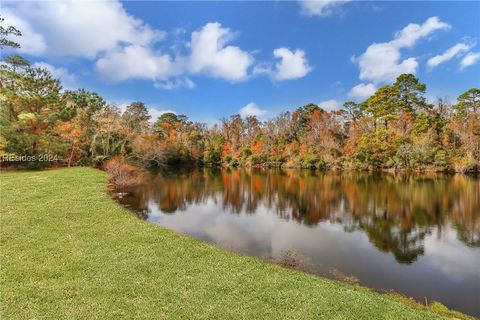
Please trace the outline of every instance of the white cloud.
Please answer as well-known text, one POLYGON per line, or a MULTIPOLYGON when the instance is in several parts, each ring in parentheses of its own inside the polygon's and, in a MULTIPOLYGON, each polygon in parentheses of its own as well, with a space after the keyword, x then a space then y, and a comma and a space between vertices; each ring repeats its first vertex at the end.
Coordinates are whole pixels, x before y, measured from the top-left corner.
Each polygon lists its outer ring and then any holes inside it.
POLYGON ((399 48, 406 47, 412 47, 420 39, 425 37, 429 35, 433 32, 437 30, 444 30, 452 28, 450 25, 446 23, 441 21, 438 17, 430 17, 421 25, 413 23, 408 24, 407 26, 395 34, 395 38, 390 42, 399 48))
POLYGON ((208 23, 198 31, 193 32, 188 46, 191 50, 190 55, 173 57, 168 54, 162 53, 145 46, 131 45, 108 53, 97 61, 96 68, 104 78, 110 81, 122 81, 133 78, 154 79, 154 87, 169 90, 182 87, 195 88, 193 81, 187 77, 179 78, 188 74, 205 74, 233 82, 245 80, 248 76, 248 69, 253 62, 253 57, 248 53, 235 46, 226 46, 227 43, 233 39, 234 35, 228 28, 222 28, 219 23, 208 23))
POLYGON ((199 73, 204 72, 215 77, 223 78, 230 81, 239 81, 247 79, 248 69, 252 64, 254 59, 249 53, 242 50, 238 47, 225 45, 232 40, 234 36, 230 29, 222 27, 220 23, 216 22, 214 23, 208 23, 200 30, 192 33, 191 40, 191 47, 190 68, 192 73, 199 73))
POLYGON ((113 50, 123 43, 139 45, 146 45, 163 37, 165 32, 152 29, 142 21, 133 17, 127 13, 120 2, 115 0, 89 1, 87 5, 84 1, 41 1, 7 2, 4 14, 7 19, 15 19, 21 21, 18 25, 25 37, 19 41, 24 45, 24 52, 35 55, 64 56, 95 58, 99 53, 113 50), (32 37, 37 39, 36 45, 28 45, 32 37))
POLYGON ((22 36, 18 37, 12 37, 12 40, 20 44, 21 48, 19 50, 20 52, 35 55, 40 55, 46 52, 47 46, 44 37, 40 34, 34 31, 31 25, 26 21, 19 17, 13 12, 7 8, 2 8, 2 15, 5 19, 4 24, 7 26, 13 26, 22 32, 22 36))
POLYGON ((32 67, 36 68, 40 68, 48 70, 52 75, 55 79, 60 79, 63 86, 67 89, 73 89, 75 85, 75 76, 69 72, 66 68, 60 67, 56 67, 52 65, 45 62, 37 62, 32 65, 32 67))
POLYGON ((401 56, 400 49, 412 47, 417 41, 428 36, 435 31, 449 29, 450 25, 440 21, 438 17, 430 17, 421 25, 411 23, 395 34, 394 39, 388 42, 379 43, 375 43, 369 46, 365 52, 358 58, 353 58, 354 62, 358 63, 360 70, 359 79, 366 81, 371 81, 375 83, 390 82, 394 80, 399 75, 403 73, 411 73, 415 74, 418 67, 417 59, 413 57, 401 60, 401 56))
MULTIPOLYGON (((195 85, 189 76, 200 74, 233 82, 243 81, 249 78, 254 61, 253 54, 229 43, 237 36, 234 32, 217 22, 210 22, 191 34, 189 41, 181 38, 185 33, 185 29, 171 31, 173 45, 162 42, 165 38, 166 32, 152 28, 143 21, 129 14, 119 0, 92 1, 87 4, 81 1, 63 0, 61 1, 38 1, 8 2, 2 9, 7 23, 17 26, 22 31, 24 36, 17 39, 22 45, 22 52, 37 56, 85 58, 94 61, 95 69, 104 80, 111 82, 118 82, 130 79, 145 79, 153 81, 155 88, 168 90, 184 87, 194 89, 195 85), (181 42, 181 49, 176 48, 181 42)), ((271 67, 263 72, 276 80, 296 79, 304 76, 311 70, 302 50, 291 51, 285 48, 279 48, 274 51, 275 57, 280 59, 272 73, 271 67)), ((263 73, 257 66, 252 73, 257 74, 263 73)))
POLYGON ((138 78, 155 80, 156 79, 166 79, 177 74, 176 66, 169 55, 155 52, 145 47, 137 45, 131 45, 117 51, 110 52, 96 62, 96 68, 104 79, 113 82, 123 81, 132 78, 138 78))
POLYGON ((469 52, 469 53, 465 55, 465 57, 461 60, 460 65, 460 69, 463 69, 470 66, 475 64, 476 62, 480 60, 480 52, 469 52))
POLYGON ((332 99, 330 100, 323 101, 318 104, 319 107, 326 111, 329 111, 338 110, 340 107, 341 106, 339 102, 335 100, 332 99))
POLYGON ((459 43, 455 45, 446 50, 443 54, 437 55, 431 58, 427 61, 427 68, 432 69, 443 63, 448 61, 461 54, 466 52, 470 50, 472 46, 464 43, 459 43))
POLYGON ((255 103, 251 102, 249 103, 239 110, 239 114, 243 117, 251 116, 255 116, 258 117, 266 114, 268 112, 265 110, 263 110, 258 107, 255 103))
POLYGON ((167 90, 171 90, 183 87, 187 88, 192 89, 196 87, 195 83, 190 79, 187 77, 183 79, 181 78, 177 78, 170 80, 161 80, 157 81, 154 83, 154 87, 157 88, 167 90))
POLYGON ((335 8, 352 0, 309 0, 300 0, 299 2, 301 9, 301 13, 310 16, 322 16, 322 17, 330 15, 333 11, 334 7, 335 8))
POLYGON ((360 83, 352 88, 349 92, 348 97, 358 102, 364 101, 365 100, 375 93, 376 89, 377 89, 374 84, 370 83, 366 84, 364 83, 360 83))
POLYGON ((389 43, 372 44, 363 55, 357 60, 360 68, 360 74, 359 79, 367 81, 372 81, 376 83, 392 81, 399 75, 403 73, 410 73, 415 74, 418 66, 418 63, 415 58, 409 58, 404 60, 399 63, 401 57, 399 48, 393 46, 389 43))
POLYGON ((282 47, 275 49, 273 53, 275 57, 281 60, 275 65, 275 69, 273 72, 273 78, 278 81, 294 79, 301 78, 308 74, 312 69, 309 65, 303 50, 298 49, 293 52, 287 48, 282 47))
POLYGON ((254 76, 261 75, 267 75, 271 76, 272 74, 272 67, 271 63, 265 62, 257 64, 253 68, 253 72, 252 72, 254 76))

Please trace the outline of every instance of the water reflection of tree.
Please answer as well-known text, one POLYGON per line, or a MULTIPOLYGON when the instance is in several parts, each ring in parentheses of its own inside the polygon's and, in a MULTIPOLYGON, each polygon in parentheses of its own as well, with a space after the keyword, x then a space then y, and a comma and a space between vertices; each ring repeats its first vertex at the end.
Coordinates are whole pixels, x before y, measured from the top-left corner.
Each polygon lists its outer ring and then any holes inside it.
POLYGON ((358 230, 365 232, 374 246, 385 252, 391 252, 399 262, 410 263, 424 253, 423 242, 426 235, 436 229, 440 237, 446 224, 450 223, 456 228, 458 239, 470 246, 480 246, 480 180, 462 175, 451 176, 432 174, 373 174, 357 172, 325 173, 310 171, 284 170, 216 170, 202 169, 158 175, 148 184, 135 192, 133 207, 143 209, 148 208, 147 199, 153 200, 165 214, 185 210, 189 204, 212 202, 221 206, 224 210, 233 214, 254 214, 261 206, 272 210, 283 219, 296 221, 308 225, 315 225, 323 221, 342 224, 347 232, 358 230))

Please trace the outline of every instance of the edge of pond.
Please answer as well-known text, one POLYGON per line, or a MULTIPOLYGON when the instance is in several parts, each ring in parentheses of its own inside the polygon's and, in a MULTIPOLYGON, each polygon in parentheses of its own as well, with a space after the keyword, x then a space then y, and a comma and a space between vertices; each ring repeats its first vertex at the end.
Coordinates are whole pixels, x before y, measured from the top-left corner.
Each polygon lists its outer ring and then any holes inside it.
MULTIPOLYGON (((160 226, 154 226, 146 222, 141 222, 135 217, 131 215, 131 211, 121 205, 109 196, 106 175, 102 172, 103 188, 106 198, 113 203, 124 213, 129 213, 132 219, 137 220, 139 224, 143 224, 147 227, 146 231, 148 232, 149 228, 160 228, 173 235, 180 238, 204 247, 209 247, 213 250, 218 252, 222 251, 227 252, 232 258, 236 256, 240 258, 255 261, 261 264, 271 264, 262 259, 226 250, 205 242, 160 226)), ((449 310, 441 304, 435 304, 433 303, 427 307, 421 304, 416 302, 412 299, 396 294, 389 293, 381 295, 387 299, 403 303, 407 306, 414 308, 418 310, 426 311, 434 315, 459 319, 474 319, 457 311, 449 310)), ((370 294, 378 294, 367 287, 357 286, 353 286, 349 284, 342 283, 338 281, 314 275, 307 275, 313 278, 320 278, 327 282, 337 283, 337 285, 350 287, 360 291, 371 292, 370 294)), ((35 172, 41 174, 62 171, 73 171, 77 170, 81 173, 88 175, 88 172, 100 171, 91 168, 81 167, 83 168, 69 169, 65 168, 56 170, 50 170, 43 172, 35 172)), ((8 175, 15 175, 24 173, 24 171, 5 173, 8 175)), ((300 273, 300 271, 290 270, 292 275, 300 273)), ((281 269, 286 269, 279 266, 276 266, 281 269)), ((5 184, 2 181, 2 186, 5 184)))

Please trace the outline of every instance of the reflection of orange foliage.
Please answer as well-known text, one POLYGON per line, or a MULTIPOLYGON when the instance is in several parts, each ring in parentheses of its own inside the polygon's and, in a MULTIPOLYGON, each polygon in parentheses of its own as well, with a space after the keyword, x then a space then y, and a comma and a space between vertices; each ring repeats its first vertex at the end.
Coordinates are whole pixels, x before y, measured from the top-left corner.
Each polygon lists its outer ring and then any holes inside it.
POLYGON ((221 177, 222 181, 222 185, 225 187, 228 187, 230 184, 231 179, 231 175, 224 172, 222 172, 221 177))
POLYGON ((305 179, 304 181, 303 179, 299 181, 299 188, 300 192, 304 193, 306 188, 305 179))
POLYGON ((236 183, 238 183, 239 182, 241 177, 240 175, 240 171, 236 170, 231 173, 232 180, 236 183))
POLYGON ((298 192, 298 184, 296 180, 297 179, 289 179, 286 181, 287 187, 287 189, 290 194, 297 194, 298 192))
POLYGON ((252 187, 253 191, 259 193, 263 193, 264 189, 264 184, 265 180, 259 175, 252 175, 251 182, 252 180, 252 187))
POLYGON ((235 213, 245 210, 250 213, 260 206, 269 207, 284 219, 291 219, 308 224, 316 224, 322 221, 329 221, 342 224, 347 230, 364 230, 369 238, 380 250, 393 252, 398 259, 407 262, 422 254, 422 240, 436 226, 439 233, 452 223, 460 240, 472 246, 480 246, 480 180, 466 176, 424 175, 383 174, 379 176, 361 172, 323 173, 295 170, 262 171, 253 169, 249 171, 242 170, 222 171, 218 174, 213 174, 207 170, 185 174, 180 177, 160 177, 156 183, 162 186, 159 190, 160 194, 156 201, 172 212, 188 203, 214 198, 221 192, 224 207, 235 213))

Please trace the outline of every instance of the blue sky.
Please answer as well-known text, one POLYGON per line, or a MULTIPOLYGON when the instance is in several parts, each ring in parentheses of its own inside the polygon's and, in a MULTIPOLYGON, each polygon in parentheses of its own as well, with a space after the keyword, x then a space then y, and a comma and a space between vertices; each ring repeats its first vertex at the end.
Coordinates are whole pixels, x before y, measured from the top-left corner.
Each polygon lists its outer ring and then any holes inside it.
POLYGON ((480 85, 480 2, 411 1, 395 2, 338 1, 327 2, 279 1, 222 2, 84 1, 4 2, 1 11, 7 22, 22 30, 22 53, 38 66, 49 68, 69 88, 83 87, 99 93, 110 102, 122 106, 136 100, 145 102, 154 117, 167 110, 188 115, 192 120, 211 122, 235 113, 254 114, 266 119, 310 102, 319 104, 328 110, 338 108, 346 100, 361 100, 378 87, 390 83, 399 73, 414 72, 427 86, 429 99, 448 96, 453 100, 466 89, 480 85))

